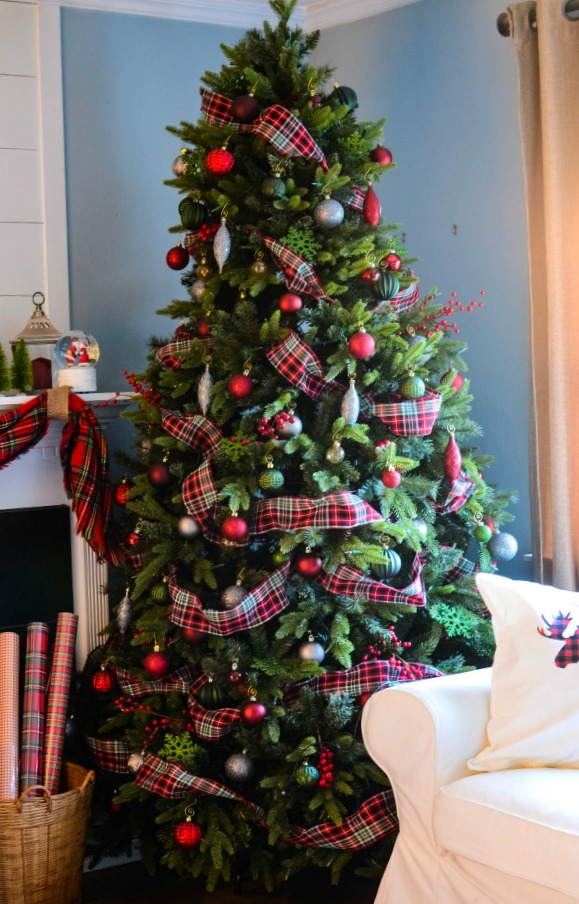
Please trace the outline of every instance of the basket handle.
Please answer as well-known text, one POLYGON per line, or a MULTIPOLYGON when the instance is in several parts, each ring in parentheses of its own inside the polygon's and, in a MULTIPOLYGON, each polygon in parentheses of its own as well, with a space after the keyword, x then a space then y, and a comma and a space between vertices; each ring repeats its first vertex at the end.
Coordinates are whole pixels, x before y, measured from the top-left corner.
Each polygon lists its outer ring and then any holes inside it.
POLYGON ((24 800, 31 791, 42 791, 47 807, 47 811, 51 813, 52 807, 52 798, 47 788, 41 785, 33 785, 26 788, 20 795, 16 801, 16 808, 19 814, 22 812, 22 805, 24 800))
POLYGON ((81 797, 83 796, 87 788, 90 784, 94 784, 95 780, 95 772, 92 770, 87 772, 84 779, 82 784, 79 789, 81 797))

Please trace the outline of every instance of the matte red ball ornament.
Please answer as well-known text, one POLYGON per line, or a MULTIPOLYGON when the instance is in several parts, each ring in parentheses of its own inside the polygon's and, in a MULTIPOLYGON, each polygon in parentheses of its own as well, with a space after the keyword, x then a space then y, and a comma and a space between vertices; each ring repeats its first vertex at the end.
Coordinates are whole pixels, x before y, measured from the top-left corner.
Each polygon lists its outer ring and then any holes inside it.
POLYGON ((307 579, 315 579, 321 572, 323 565, 322 559, 318 555, 311 553, 305 553, 296 561, 296 569, 301 576, 307 579))
POLYGON ((351 336, 348 342, 348 347, 350 352, 355 358, 363 360, 369 358, 374 354, 376 346, 374 338, 364 330, 361 330, 351 336))
POLYGON ((158 489, 164 488, 169 484, 171 477, 168 466, 165 462, 160 462, 150 465, 147 471, 147 477, 152 486, 158 489))
POLYGON ((116 682, 116 679, 114 674, 110 668, 103 666, 100 670, 94 673, 91 678, 91 683, 93 688, 97 693, 105 695, 111 692, 115 686, 116 682))
POLYGON ((224 519, 221 525, 221 534, 223 538, 232 542, 241 542, 247 537, 249 529, 247 522, 238 515, 230 515, 224 519))
POLYGON ((227 387, 230 394, 234 399, 239 400, 246 398, 253 392, 253 380, 246 374, 237 374, 230 379, 227 387))
POLYGON ((201 827, 189 818, 186 821, 179 824, 174 828, 173 836, 177 844, 183 848, 189 849, 198 847, 202 839, 203 835, 201 827))
POLYGON ((376 267, 368 267, 362 272, 361 277, 366 283, 372 284, 377 282, 380 276, 380 269, 376 267))
POLYGON ((402 265, 402 260, 400 256, 394 252, 389 252, 380 262, 383 267, 387 268, 396 272, 400 270, 402 265))
POLYGON ((202 318, 195 323, 194 328, 194 332, 195 336, 202 339, 207 338, 210 334, 210 326, 207 320, 202 318))
POLYGON ((456 372, 456 374, 452 380, 453 371, 448 371, 441 377, 440 382, 441 385, 445 385, 451 383, 452 388, 453 388, 458 392, 462 387, 464 383, 465 378, 460 372, 456 372))
POLYGON ((381 145, 379 145, 370 152, 370 157, 371 161, 381 164, 383 166, 389 165, 393 159, 392 154, 389 149, 386 148, 381 145))
POLYGON ((185 641, 190 644, 196 644, 202 641, 205 636, 204 632, 192 628, 182 627, 181 632, 182 636, 185 641))
POLYGON ((234 157, 227 149, 222 148, 212 150, 208 153, 205 159, 205 164, 208 172, 214 175, 224 175, 231 171, 234 165, 234 157))
POLYGON ((302 308, 302 299, 298 295, 288 292, 281 295, 278 301, 278 307, 283 314, 289 315, 295 313, 302 308))
POLYGON ((372 227, 376 227, 380 221, 381 211, 381 207, 380 202, 372 186, 369 183, 363 204, 363 217, 366 223, 372 227))
POLYGON ((246 94, 235 98, 232 102, 230 110, 232 116, 235 121, 242 123, 251 123, 256 119, 260 112, 260 107, 253 94, 246 94))
POLYGON ((160 678, 168 672, 170 665, 168 657, 162 652, 160 652, 157 645, 154 650, 147 655, 144 660, 144 669, 154 678, 160 678))
POLYGON ((178 245, 169 250, 166 256, 166 261, 169 267, 174 270, 182 270, 189 264, 189 253, 185 247, 178 245))
POLYGON ((262 704, 254 700, 250 700, 242 705, 240 712, 241 718, 244 723, 248 725, 257 725, 263 721, 267 712, 266 707, 262 704))
POLYGON ((381 479, 384 485, 388 488, 395 488, 400 485, 401 479, 401 474, 394 468, 387 468, 381 475, 381 479))

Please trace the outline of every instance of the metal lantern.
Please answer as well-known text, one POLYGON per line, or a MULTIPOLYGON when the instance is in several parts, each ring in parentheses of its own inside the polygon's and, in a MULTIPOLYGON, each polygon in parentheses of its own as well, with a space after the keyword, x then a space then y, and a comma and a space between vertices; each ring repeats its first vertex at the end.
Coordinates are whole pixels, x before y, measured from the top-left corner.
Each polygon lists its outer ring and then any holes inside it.
POLYGON ((13 349, 22 339, 27 347, 32 364, 33 380, 32 389, 40 391, 51 388, 53 384, 54 350, 57 342, 61 335, 44 312, 43 307, 46 298, 42 292, 35 292, 32 299, 35 309, 24 328, 10 343, 13 349))

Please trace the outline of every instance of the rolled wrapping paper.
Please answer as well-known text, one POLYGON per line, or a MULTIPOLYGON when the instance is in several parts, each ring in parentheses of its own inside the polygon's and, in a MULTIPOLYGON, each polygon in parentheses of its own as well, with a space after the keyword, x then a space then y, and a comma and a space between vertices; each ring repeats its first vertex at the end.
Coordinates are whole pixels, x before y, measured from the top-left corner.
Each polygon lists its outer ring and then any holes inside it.
POLYGON ((13 632, 2 632, 0 636, 0 800, 16 799, 18 795, 19 720, 19 636, 13 632))
POLYGON ((70 686, 73 671, 78 617, 72 613, 60 612, 57 618, 56 634, 50 670, 46 714, 45 748, 44 761, 44 786, 53 794, 58 793, 59 788, 70 686))
POLYGON ((20 790, 22 791, 33 785, 42 784, 47 680, 48 654, 48 625, 36 622, 28 625, 27 632, 24 671, 24 688, 22 710, 22 727, 20 749, 20 790))

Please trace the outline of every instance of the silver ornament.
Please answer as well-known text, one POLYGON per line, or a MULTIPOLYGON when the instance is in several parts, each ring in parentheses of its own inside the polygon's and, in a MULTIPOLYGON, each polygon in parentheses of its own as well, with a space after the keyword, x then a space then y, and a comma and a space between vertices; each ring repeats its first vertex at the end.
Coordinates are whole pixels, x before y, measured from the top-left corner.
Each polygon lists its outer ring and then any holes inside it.
MULTIPOLYGON (((408 345, 412 347, 426 342, 426 337, 419 335, 413 335, 407 338, 408 345)), ((428 361, 432 356, 431 352, 423 355, 415 361, 415 364, 422 365, 428 361)))
POLYGON ((205 290, 206 284, 204 279, 198 278, 193 282, 189 288, 189 293, 194 300, 199 300, 201 296, 205 290))
POLYGON ((177 524, 178 531, 180 535, 187 539, 191 539, 199 535, 201 530, 199 523, 195 519, 188 515, 185 515, 180 518, 177 524))
POLYGON ((267 263, 260 258, 252 263, 250 268, 253 274, 260 275, 267 271, 267 263))
POLYGON ((333 464, 338 464, 342 462, 345 457, 345 452, 339 441, 335 440, 330 448, 326 451, 326 460, 333 464))
POLYGON ((140 769, 144 762, 144 752, 139 753, 134 753, 130 755, 127 764, 127 766, 130 772, 135 773, 140 769))
POLYGON ((424 520, 417 518, 412 521, 413 528, 414 527, 423 539, 426 539, 428 530, 428 526, 424 520))
POLYGON ((248 591, 239 583, 237 583, 228 587, 221 593, 221 603, 228 609, 232 609, 238 606, 248 594, 248 591))
POLYGON ((118 629, 121 634, 125 634, 130 624, 132 615, 132 604, 127 590, 125 595, 118 605, 116 618, 118 629))
POLYGON ((301 434, 303 427, 301 419, 296 415, 291 415, 290 418, 278 426, 276 426, 276 432, 279 437, 285 439, 292 438, 301 434))
POLYGON ((203 415, 206 416, 210 408, 213 381, 209 369, 209 363, 206 363, 206 367, 198 385, 198 401, 203 415))
POLYGON ((315 208, 313 212, 313 217, 316 224, 321 228, 329 229, 334 228, 341 224, 344 218, 344 207, 337 201, 329 198, 320 202, 315 208))
POLYGON ((221 225, 215 236, 213 244, 213 251, 215 259, 218 265, 219 273, 222 273, 223 268, 229 257, 231 249, 231 236, 226 224, 226 218, 222 216, 221 225))
POLYGON ((187 168, 187 163, 185 158, 182 154, 175 158, 172 164, 172 169, 173 173, 176 177, 180 177, 186 172, 187 168))
POLYGON ((255 772, 255 763, 244 753, 237 753, 231 755, 226 761, 224 766, 225 772, 228 778, 233 781, 243 782, 251 779, 255 772))
POLYGON ((350 385, 343 398, 341 406, 341 415, 345 420, 348 425, 356 425, 360 410, 360 403, 358 394, 355 386, 355 382, 354 378, 350 378, 350 385))
POLYGON ((492 535, 488 543, 488 548, 492 556, 508 561, 514 558, 518 550, 518 543, 514 536, 505 532, 499 532, 492 535))
POLYGON ((298 652, 299 658, 305 661, 314 661, 321 664, 325 657, 325 651, 322 645, 313 639, 306 642, 301 645, 298 652))

